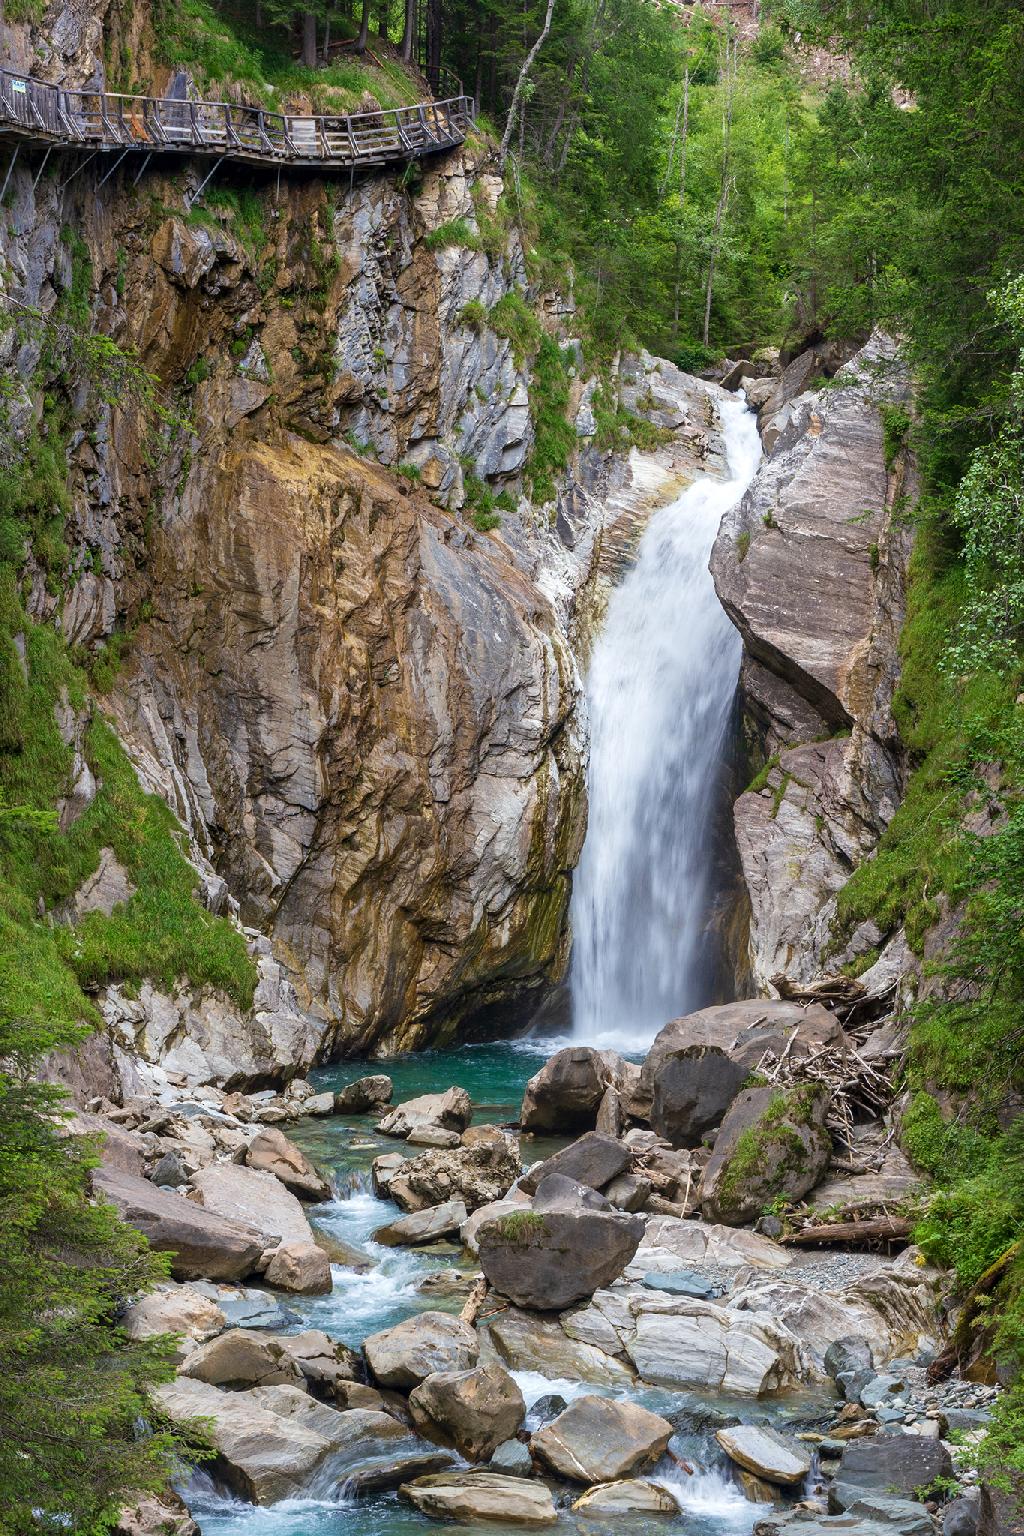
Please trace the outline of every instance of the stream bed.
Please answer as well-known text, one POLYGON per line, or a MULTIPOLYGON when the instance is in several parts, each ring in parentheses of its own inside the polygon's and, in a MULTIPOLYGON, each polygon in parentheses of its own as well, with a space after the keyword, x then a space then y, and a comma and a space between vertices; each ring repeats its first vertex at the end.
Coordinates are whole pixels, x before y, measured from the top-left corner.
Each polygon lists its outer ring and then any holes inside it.
MULTIPOLYGON (((370 1334, 423 1310, 460 1311, 465 1294, 446 1295, 418 1288, 428 1275, 455 1268, 475 1273, 477 1265, 456 1243, 438 1243, 425 1248, 386 1248, 372 1242, 373 1230, 396 1216, 396 1206, 373 1195, 369 1170, 374 1157, 403 1145, 374 1132, 372 1116, 301 1119, 288 1133, 330 1175, 337 1198, 309 1209, 310 1218, 322 1231, 366 1255, 366 1269, 332 1265, 334 1288, 328 1296, 280 1298, 295 1315, 291 1329, 315 1328, 356 1347, 370 1334)), ((624 1394, 678 1425, 672 1448, 695 1468, 689 1477, 666 1461, 647 1476, 668 1486, 683 1508, 679 1516, 616 1516, 615 1525, 638 1534, 655 1529, 667 1536, 747 1536, 760 1507, 744 1497, 712 1439, 714 1426, 738 1418, 800 1427, 819 1419, 825 1405, 815 1396, 788 1398, 773 1404, 701 1399, 694 1395, 641 1385, 624 1394)), ((529 1039, 415 1055, 387 1063, 351 1062, 313 1074, 317 1088, 335 1088, 384 1066, 395 1085, 394 1102, 457 1085, 466 1088, 475 1102, 474 1124, 502 1123, 516 1118, 526 1081, 564 1040, 529 1039)), ((187 1491, 187 1499, 204 1536, 401 1536, 445 1529, 402 1503, 394 1493, 359 1499, 289 1500, 261 1509, 224 1494, 207 1474, 197 1473, 187 1491)), ((555 1392, 567 1401, 585 1393, 613 1393, 612 1389, 526 1371, 513 1371, 528 1408, 527 1429, 537 1426, 531 1411, 540 1398, 555 1392)), ((553 1529, 559 1536, 610 1530, 609 1522, 574 1517, 566 1511, 553 1529)), ((524 1165, 549 1155, 572 1138, 522 1137, 524 1165)), ((452 1528, 503 1536, 524 1528, 490 1523, 452 1528)))

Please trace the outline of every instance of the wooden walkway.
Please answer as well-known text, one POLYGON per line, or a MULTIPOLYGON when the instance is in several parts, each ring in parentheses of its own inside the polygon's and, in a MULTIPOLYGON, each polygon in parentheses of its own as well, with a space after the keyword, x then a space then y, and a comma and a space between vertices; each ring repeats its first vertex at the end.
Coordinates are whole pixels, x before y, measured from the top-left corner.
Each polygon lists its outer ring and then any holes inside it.
POLYGON ((298 116, 220 102, 192 101, 62 89, 7 70, 0 70, 0 137, 50 146, 122 152, 184 153, 267 166, 360 168, 407 162, 461 145, 474 118, 474 102, 463 94, 394 109, 348 115, 298 116))

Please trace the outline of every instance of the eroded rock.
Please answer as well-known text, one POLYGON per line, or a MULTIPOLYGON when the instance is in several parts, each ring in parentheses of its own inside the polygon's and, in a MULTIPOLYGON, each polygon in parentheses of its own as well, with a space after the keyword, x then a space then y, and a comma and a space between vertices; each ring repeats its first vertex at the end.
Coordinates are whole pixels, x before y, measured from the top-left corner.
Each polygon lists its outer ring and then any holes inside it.
POLYGON ((531 1445, 534 1452, 557 1473, 574 1481, 586 1483, 610 1482, 626 1477, 657 1460, 664 1453, 672 1434, 672 1424, 634 1403, 594 1396, 584 1396, 577 1399, 551 1423, 533 1435, 531 1445))

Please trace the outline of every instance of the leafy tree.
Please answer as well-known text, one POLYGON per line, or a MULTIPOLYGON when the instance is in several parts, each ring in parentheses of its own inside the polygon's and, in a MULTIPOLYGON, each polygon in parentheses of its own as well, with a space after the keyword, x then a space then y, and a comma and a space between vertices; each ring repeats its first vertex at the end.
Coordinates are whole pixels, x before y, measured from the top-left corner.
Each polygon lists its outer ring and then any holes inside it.
POLYGON ((120 1222, 112 1208, 89 1198, 89 1169, 95 1157, 83 1138, 68 1136, 62 1122, 60 1091, 32 1080, 45 1050, 74 1042, 83 1032, 53 1022, 60 1007, 41 1009, 26 1017, 15 1010, 23 991, 23 968, 33 957, 0 945, 0 1270, 0 1533, 11 1536, 52 1529, 92 1536, 109 1528, 127 1490, 164 1487, 179 1445, 173 1434, 153 1426, 146 1388, 172 1374, 174 1367, 162 1341, 130 1342, 116 1321, 123 1305, 165 1272, 143 1238, 120 1222))

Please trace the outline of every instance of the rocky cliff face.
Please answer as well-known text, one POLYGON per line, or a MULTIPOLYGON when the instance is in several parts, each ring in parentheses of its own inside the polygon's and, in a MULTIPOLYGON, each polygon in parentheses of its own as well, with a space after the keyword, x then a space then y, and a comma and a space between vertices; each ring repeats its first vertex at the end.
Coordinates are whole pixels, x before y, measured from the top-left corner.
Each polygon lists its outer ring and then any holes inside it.
MULTIPOLYGON (((88 166, 73 181, 58 155, 40 178, 33 149, 15 167, 1 244, 5 322, 0 360, 12 384, 7 422, 15 443, 27 441, 51 399, 67 390, 71 424, 60 441, 69 465, 68 561, 58 580, 29 558, 30 617, 58 629, 81 658, 116 651, 120 664, 104 697, 60 718, 77 756, 63 813, 70 824, 97 790, 84 746, 89 709, 100 708, 113 724, 145 787, 163 796, 181 821, 203 902, 244 925, 258 976, 252 1012, 182 976, 176 989, 107 987, 99 996, 122 1078, 130 1056, 191 1078, 251 1084, 285 1076, 335 1052, 398 1050, 520 1026, 566 965, 568 886, 584 833, 586 728, 574 647, 600 607, 601 574, 625 558, 645 509, 715 456, 717 439, 708 393, 667 364, 631 359, 622 379, 623 404, 678 432, 649 485, 622 456, 597 447, 591 387, 574 378, 571 393, 581 452, 554 508, 533 509, 520 492, 533 437, 530 363, 490 318, 502 301, 535 305, 561 344, 571 343, 572 302, 541 305, 527 284, 519 233, 505 218, 479 142, 406 177, 376 176, 353 184, 221 177, 220 195, 189 205, 205 167, 116 172, 105 182, 88 166), (156 378, 163 420, 120 373, 99 400, 76 385, 75 346, 95 329, 156 378), (509 493, 499 530, 473 527, 481 490, 509 493)), ((46 77, 80 84, 101 66, 104 30, 123 24, 101 4, 62 7, 62 30, 11 30, 12 56, 44 60, 46 77)), ((132 894, 108 857, 70 906, 74 921, 132 894)))
POLYGON ((781 432, 742 504, 726 519, 713 553, 712 569, 721 600, 743 636, 742 703, 751 756, 763 769, 734 807, 736 837, 751 906, 750 947, 754 988, 773 991, 779 978, 804 983, 873 949, 881 936, 873 929, 834 936, 835 897, 856 865, 869 856, 897 807, 902 787, 902 759, 892 708, 911 534, 905 513, 914 490, 912 466, 887 436, 882 412, 905 408, 910 388, 891 341, 875 336, 824 390, 805 392, 788 404, 781 432))
MULTIPOLYGON (((532 441, 527 372, 494 329, 459 319, 468 303, 485 312, 524 284, 521 249, 514 231, 484 251, 427 238, 441 226, 493 216, 500 184, 478 173, 467 149, 428 169, 414 195, 391 176, 343 188, 310 182, 250 193, 265 223, 242 225, 237 197, 214 212, 185 213, 183 193, 194 172, 70 185, 18 166, 3 246, 8 301, 63 318, 73 295, 78 325, 107 333, 159 380, 161 402, 186 424, 161 434, 128 389, 78 421, 66 443, 71 473, 70 566, 60 584, 33 576, 30 612, 87 655, 115 635, 132 637, 104 707, 146 786, 162 793, 184 823, 207 903, 246 924, 261 974, 254 1015, 243 1021, 224 997, 191 989, 127 999, 116 986, 101 1000, 119 1040, 191 1074, 250 1081, 292 1071, 333 1050, 400 1049, 520 1021, 565 963, 568 884, 586 820, 578 676, 565 630, 573 595, 596 557, 594 530, 561 573, 570 595, 558 615, 533 578, 554 535, 546 518, 526 518, 514 540, 479 533, 458 512, 469 470, 496 493, 520 471, 532 441)), ((67 326, 6 326, 3 363, 19 387, 10 413, 16 438, 28 434, 67 351, 67 326)), ((95 792, 82 761, 76 813, 95 792)))

